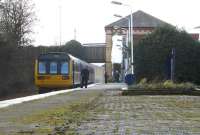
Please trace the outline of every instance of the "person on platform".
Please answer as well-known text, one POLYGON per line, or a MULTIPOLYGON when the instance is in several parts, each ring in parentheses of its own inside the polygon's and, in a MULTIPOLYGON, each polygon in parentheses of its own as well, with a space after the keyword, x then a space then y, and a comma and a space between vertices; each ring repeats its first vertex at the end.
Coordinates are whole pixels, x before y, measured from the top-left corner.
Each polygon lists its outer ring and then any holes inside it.
POLYGON ((86 89, 87 88, 89 77, 89 70, 86 68, 88 67, 84 68, 81 70, 81 87, 82 89, 84 85, 86 89))
POLYGON ((105 79, 105 83, 107 83, 108 79, 108 75, 106 71, 104 75, 105 79))
POLYGON ((114 76, 115 82, 119 82, 119 79, 120 75, 118 70, 116 70, 114 74, 114 76))

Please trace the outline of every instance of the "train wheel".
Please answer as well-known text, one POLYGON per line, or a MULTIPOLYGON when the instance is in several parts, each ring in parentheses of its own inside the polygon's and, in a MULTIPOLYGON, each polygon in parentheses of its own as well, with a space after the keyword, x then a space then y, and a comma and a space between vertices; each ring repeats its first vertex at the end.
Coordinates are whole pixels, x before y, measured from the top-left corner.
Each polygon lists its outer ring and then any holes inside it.
POLYGON ((39 94, 42 94, 47 92, 47 89, 43 88, 39 88, 38 91, 39 94))
POLYGON ((40 94, 44 93, 43 92, 43 91, 40 87, 38 90, 39 95, 40 94))

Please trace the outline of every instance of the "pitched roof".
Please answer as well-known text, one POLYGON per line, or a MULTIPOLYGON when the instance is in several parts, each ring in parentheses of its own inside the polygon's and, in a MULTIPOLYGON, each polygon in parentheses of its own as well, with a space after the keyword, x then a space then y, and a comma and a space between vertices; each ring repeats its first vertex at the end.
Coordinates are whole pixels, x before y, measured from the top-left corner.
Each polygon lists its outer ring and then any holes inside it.
MULTIPOLYGON (((169 24, 168 23, 161 20, 155 17, 140 10, 137 11, 132 14, 133 16, 133 27, 158 27, 166 25, 171 25, 169 24)), ((118 26, 119 27, 128 27, 128 19, 132 18, 131 17, 131 15, 129 15, 121 19, 106 26, 105 27, 105 28, 110 27, 118 26)))
POLYGON ((82 44, 83 47, 102 47, 106 46, 106 43, 85 43, 87 44, 82 44))

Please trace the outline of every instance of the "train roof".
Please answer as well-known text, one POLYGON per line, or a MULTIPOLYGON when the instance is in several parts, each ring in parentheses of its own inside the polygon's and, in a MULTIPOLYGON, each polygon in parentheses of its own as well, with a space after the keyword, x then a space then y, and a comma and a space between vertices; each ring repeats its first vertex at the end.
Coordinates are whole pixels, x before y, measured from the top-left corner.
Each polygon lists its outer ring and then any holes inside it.
POLYGON ((76 62, 79 63, 81 63, 90 67, 92 66, 92 67, 96 66, 90 63, 87 63, 87 62, 77 58, 70 54, 68 54, 70 58, 71 59, 76 62))
POLYGON ((51 59, 58 60, 67 60, 72 59, 72 60, 77 62, 80 63, 84 63, 84 64, 89 66, 90 65, 96 66, 95 65, 88 63, 78 58, 77 58, 74 56, 68 53, 64 52, 50 52, 48 53, 47 53, 39 55, 38 60, 53 60, 51 59))
POLYGON ((52 60, 50 59, 59 60, 69 60, 70 58, 67 53, 61 52, 48 52, 50 53, 41 54, 39 55, 38 60, 52 60))

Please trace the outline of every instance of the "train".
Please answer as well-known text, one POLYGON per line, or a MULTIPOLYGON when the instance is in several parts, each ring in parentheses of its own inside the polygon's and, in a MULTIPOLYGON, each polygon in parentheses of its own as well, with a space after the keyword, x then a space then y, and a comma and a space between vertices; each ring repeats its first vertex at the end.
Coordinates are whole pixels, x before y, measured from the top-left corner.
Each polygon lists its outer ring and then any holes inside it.
POLYGON ((40 93, 45 93, 56 89, 71 88, 75 87, 80 86, 81 82, 81 70, 86 67, 89 71, 89 78, 88 83, 100 83, 104 82, 104 68, 93 64, 88 63, 67 53, 63 52, 48 52, 50 53, 41 54, 35 61, 35 71, 34 76, 35 80, 35 84, 38 89, 39 94, 40 93))

